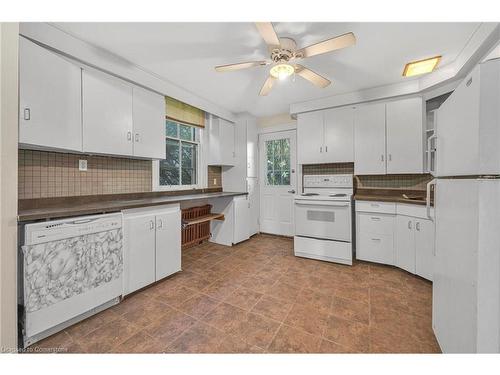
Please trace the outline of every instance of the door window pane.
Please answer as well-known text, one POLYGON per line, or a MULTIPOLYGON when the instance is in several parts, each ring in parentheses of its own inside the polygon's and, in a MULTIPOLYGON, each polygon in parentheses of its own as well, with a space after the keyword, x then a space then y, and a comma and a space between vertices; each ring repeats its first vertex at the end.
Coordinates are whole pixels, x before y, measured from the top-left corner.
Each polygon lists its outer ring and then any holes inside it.
POLYGON ((196 184, 196 178, 197 174, 196 167, 197 156, 196 151, 196 145, 182 142, 181 150, 182 148, 181 157, 181 163, 182 185, 191 185, 196 184))
POLYGON ((266 141, 266 150, 267 182, 266 180, 267 185, 290 185, 290 139, 286 138, 282 139, 266 141))
POLYGON ((179 149, 180 143, 176 140, 166 139, 166 159, 160 161, 159 166, 160 171, 159 175, 160 179, 160 185, 180 185, 180 175, 179 177, 180 168, 179 149))

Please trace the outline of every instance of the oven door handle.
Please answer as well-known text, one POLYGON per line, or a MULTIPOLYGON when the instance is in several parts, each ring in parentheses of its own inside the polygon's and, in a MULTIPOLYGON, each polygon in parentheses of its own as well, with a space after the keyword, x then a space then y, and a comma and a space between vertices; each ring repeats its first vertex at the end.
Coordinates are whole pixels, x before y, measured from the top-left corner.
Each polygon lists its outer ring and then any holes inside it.
POLYGON ((297 205, 306 206, 317 206, 336 207, 348 207, 349 205, 349 203, 338 204, 334 203, 327 202, 323 202, 307 201, 308 202, 295 201, 296 206, 297 205))

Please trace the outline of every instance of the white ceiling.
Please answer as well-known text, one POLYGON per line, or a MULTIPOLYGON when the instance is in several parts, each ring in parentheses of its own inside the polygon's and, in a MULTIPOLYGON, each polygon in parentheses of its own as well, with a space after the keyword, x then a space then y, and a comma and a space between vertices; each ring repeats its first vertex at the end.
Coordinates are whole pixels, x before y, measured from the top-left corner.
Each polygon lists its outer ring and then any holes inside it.
POLYGON ((258 93, 267 76, 269 67, 258 67, 234 72, 216 73, 213 66, 268 58, 267 47, 252 23, 54 23, 55 26, 84 41, 107 50, 175 84, 235 113, 246 111, 258 117, 268 116, 289 111, 289 104, 401 82, 408 79, 401 76, 404 66, 407 62, 442 54, 441 67, 454 61, 478 27, 480 23, 273 23, 279 37, 293 37, 301 47, 350 31, 356 35, 358 41, 355 46, 302 60, 302 64, 332 80, 333 84, 323 90, 300 78, 279 82, 267 97, 260 97, 258 93))

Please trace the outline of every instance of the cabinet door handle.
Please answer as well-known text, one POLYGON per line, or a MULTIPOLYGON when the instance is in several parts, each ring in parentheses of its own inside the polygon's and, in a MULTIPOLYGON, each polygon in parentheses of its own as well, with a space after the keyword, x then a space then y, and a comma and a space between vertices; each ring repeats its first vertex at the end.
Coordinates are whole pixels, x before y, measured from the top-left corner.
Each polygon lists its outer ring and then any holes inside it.
POLYGON ((132 140, 132 134, 129 130, 129 132, 127 132, 127 140, 130 141, 132 140))
POLYGON ((158 227, 156 228, 160 229, 163 228, 163 224, 162 219, 158 219, 158 227))
POLYGON ((388 156, 388 161, 392 161, 392 156, 390 153, 388 156))
POLYGON ((371 220, 375 221, 379 221, 382 219, 379 217, 371 217, 371 220))
POLYGON ((328 152, 328 148, 329 147, 325 146, 325 152, 328 152))
POLYGON ((25 108, 24 111, 24 120, 29 121, 30 119, 30 108, 25 108))
POLYGON ((412 228, 412 222, 410 221, 408 221, 408 229, 411 230, 412 228))
POLYGON ((135 142, 139 142, 139 133, 136 133, 135 136, 135 142))
POLYGON ((384 156, 382 153, 381 158, 382 163, 384 160, 384 156))
POLYGON ((150 220, 150 230, 153 230, 155 228, 155 224, 153 220, 150 220))
POLYGON ((419 231, 420 231, 420 224, 418 221, 416 224, 416 230, 419 231))
POLYGON ((371 238, 372 241, 381 241, 381 239, 379 238, 371 238))
POLYGON ((320 147, 320 153, 322 153, 322 147, 320 147))

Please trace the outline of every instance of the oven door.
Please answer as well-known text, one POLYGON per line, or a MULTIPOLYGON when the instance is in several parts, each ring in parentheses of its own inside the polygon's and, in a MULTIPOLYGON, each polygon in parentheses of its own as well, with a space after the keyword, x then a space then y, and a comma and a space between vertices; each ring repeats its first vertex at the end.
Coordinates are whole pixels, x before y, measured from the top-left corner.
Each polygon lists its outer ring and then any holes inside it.
POLYGON ((295 234, 301 236, 342 241, 351 242, 351 206, 349 202, 310 200, 295 200, 295 234))

